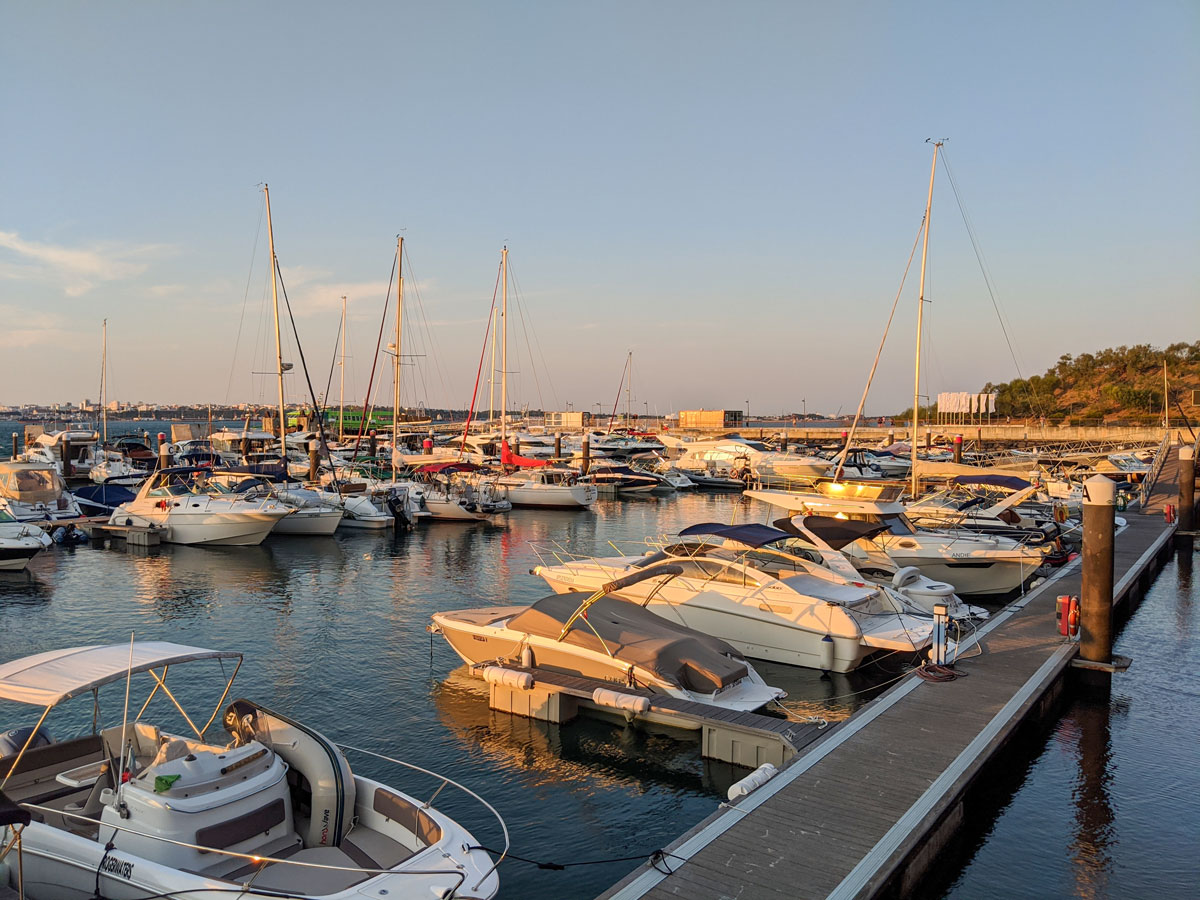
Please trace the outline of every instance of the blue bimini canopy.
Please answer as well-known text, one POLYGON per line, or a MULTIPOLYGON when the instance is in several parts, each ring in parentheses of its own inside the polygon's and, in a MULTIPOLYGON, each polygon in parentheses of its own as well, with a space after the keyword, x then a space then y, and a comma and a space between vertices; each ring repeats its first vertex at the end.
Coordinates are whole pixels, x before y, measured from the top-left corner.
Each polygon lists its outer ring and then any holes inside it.
POLYGON ((730 526, 719 523, 704 523, 691 526, 679 532, 679 536, 709 535, 729 539, 756 548, 791 537, 788 533, 765 524, 751 523, 730 526))
POLYGON ((1013 491, 1023 490, 1032 486, 1029 481, 1015 476, 997 475, 958 475, 951 480, 951 484, 962 485, 979 485, 1000 487, 1013 491))

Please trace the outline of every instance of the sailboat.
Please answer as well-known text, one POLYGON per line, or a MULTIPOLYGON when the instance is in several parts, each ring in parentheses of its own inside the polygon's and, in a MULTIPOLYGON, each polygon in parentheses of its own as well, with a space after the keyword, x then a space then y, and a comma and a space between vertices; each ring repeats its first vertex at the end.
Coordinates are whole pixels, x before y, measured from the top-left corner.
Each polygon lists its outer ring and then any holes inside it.
POLYGON ((506 473, 495 480, 513 506, 587 509, 597 500, 598 490, 594 484, 581 483, 575 470, 566 467, 552 466, 545 460, 537 460, 513 454, 508 446, 507 363, 507 331, 508 249, 504 246, 502 253, 501 356, 501 464, 506 473))

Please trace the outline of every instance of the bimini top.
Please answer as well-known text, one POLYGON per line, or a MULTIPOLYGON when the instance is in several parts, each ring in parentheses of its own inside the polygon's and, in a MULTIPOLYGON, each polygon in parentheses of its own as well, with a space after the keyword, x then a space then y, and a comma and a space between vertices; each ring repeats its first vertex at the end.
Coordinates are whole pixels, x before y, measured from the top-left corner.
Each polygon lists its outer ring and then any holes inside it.
POLYGON ((218 651, 160 641, 133 642, 130 667, 130 644, 94 645, 51 651, 0 664, 0 699, 46 707, 54 706, 83 692, 126 677, 127 673, 138 673, 162 666, 201 659, 240 659, 242 654, 236 651, 218 651))
POLYGON ((730 539, 754 548, 758 548, 792 536, 784 531, 761 523, 746 523, 739 525, 725 525, 718 523, 704 523, 691 526, 679 532, 679 536, 708 535, 730 539))
POLYGON ((1030 482, 1017 476, 997 475, 958 475, 951 479, 951 484, 960 485, 978 485, 999 487, 1014 491, 1024 490, 1032 486, 1030 482))
POLYGON ((480 467, 468 462, 456 462, 450 462, 434 463, 419 466, 415 471, 421 474, 449 474, 461 472, 472 472, 477 471, 480 467))
POLYGON ((801 523, 803 527, 822 540, 835 550, 840 550, 847 545, 859 539, 869 539, 890 529, 885 523, 876 523, 853 520, 844 520, 828 516, 809 515, 802 518, 801 523))

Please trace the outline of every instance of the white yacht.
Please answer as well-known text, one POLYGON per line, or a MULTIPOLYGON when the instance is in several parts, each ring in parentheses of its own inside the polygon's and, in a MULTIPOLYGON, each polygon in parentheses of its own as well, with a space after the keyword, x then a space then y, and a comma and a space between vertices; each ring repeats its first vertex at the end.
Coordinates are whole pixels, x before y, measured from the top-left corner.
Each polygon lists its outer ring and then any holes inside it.
MULTIPOLYGON (((0 790, 34 819, 21 832, 18 853, 8 858, 20 872, 25 896, 35 900, 156 897, 199 900, 227 895, 320 898, 493 898, 498 891, 497 866, 468 831, 427 801, 352 771, 345 749, 308 726, 243 698, 226 704, 242 655, 158 641, 55 650, 0 664, 0 699, 45 709, 36 726, 7 733, 7 747, 0 747, 0 790), (204 660, 221 661, 220 693, 211 715, 189 715, 165 683, 182 666, 192 695, 206 677, 204 660), (127 680, 142 682, 150 698, 134 717, 104 726, 90 710, 104 687, 115 684, 123 693, 127 680), (85 697, 92 734, 54 743, 43 728, 49 712, 75 697, 85 697), (147 709, 184 717, 194 734, 170 734, 145 717, 147 709)), ((495 813, 480 797, 452 780, 400 762, 443 787, 453 786, 495 813)), ((12 850, 10 828, 0 828, 0 845, 12 850)))
POLYGON ((32 462, 51 464, 63 477, 88 476, 92 467, 99 460, 99 434, 89 425, 73 424, 62 430, 43 432, 27 443, 23 458, 32 462))
POLYGON ((72 519, 82 517, 82 511, 71 493, 67 491, 64 480, 54 465, 48 462, 9 461, 0 462, 0 498, 7 502, 10 513, 20 522, 72 519))
POLYGON ((903 567, 914 566, 930 579, 951 583, 958 595, 1002 594, 1019 588, 1032 579, 1046 558, 1046 548, 1025 545, 1004 537, 988 537, 968 533, 956 534, 919 530, 912 525, 899 501, 904 485, 874 485, 862 483, 824 482, 816 485, 816 493, 767 490, 747 491, 748 496, 786 510, 793 515, 819 515, 885 525, 886 529, 871 537, 857 540, 843 548, 843 552, 859 559, 903 567))
POLYGON ((932 621, 912 615, 905 600, 888 589, 799 556, 772 549, 792 535, 769 526, 752 523, 730 526, 709 523, 682 530, 680 538, 701 535, 703 540, 668 543, 649 555, 561 559, 557 566, 538 566, 532 570, 558 592, 595 590, 609 584, 620 584, 619 595, 661 617, 725 640, 749 657, 841 673, 852 671, 873 654, 884 651, 913 655, 930 644, 932 621), (666 574, 654 578, 661 564, 666 574))
POLYGON ((660 439, 668 447, 680 454, 673 464, 691 477, 693 471, 701 475, 716 476, 741 480, 783 478, 812 479, 826 475, 830 469, 830 461, 819 457, 774 451, 761 442, 731 436, 715 440, 685 442, 679 439, 664 436, 660 439))
POLYGON ((6 501, 0 498, 0 571, 23 571, 35 555, 52 544, 51 538, 39 528, 18 522, 11 512, 6 501))
POLYGON ((423 491, 424 505, 432 519, 464 522, 491 521, 495 516, 512 508, 511 502, 505 498, 503 489, 496 486, 494 478, 481 476, 478 467, 470 463, 458 462, 426 463, 415 469, 412 475, 423 491))
POLYGON ((162 539, 170 543, 244 546, 260 544, 279 521, 293 512, 292 508, 272 498, 248 497, 237 493, 209 478, 209 470, 202 468, 168 468, 154 473, 142 486, 134 500, 117 507, 110 516, 109 524, 153 526, 163 529, 162 539))
POLYGON ((466 609, 432 614, 431 632, 443 634, 457 654, 473 667, 490 664, 550 669, 737 711, 751 711, 786 695, 783 691, 766 685, 740 652, 728 643, 691 628, 660 617, 639 606, 608 595, 634 581, 670 575, 676 565, 635 572, 621 583, 605 585, 593 593, 560 592, 529 605, 466 609))

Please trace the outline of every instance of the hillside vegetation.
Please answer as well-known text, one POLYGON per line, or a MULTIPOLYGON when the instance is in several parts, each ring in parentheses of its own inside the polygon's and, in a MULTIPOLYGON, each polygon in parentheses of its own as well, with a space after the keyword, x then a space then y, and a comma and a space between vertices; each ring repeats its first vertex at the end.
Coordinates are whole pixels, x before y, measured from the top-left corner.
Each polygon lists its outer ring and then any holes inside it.
POLYGON ((1190 405, 1191 391, 1200 388, 1200 340, 1193 343, 1179 342, 1161 350, 1146 344, 1113 348, 1074 357, 1065 354, 1045 374, 998 384, 988 383, 982 391, 998 393, 996 408, 998 416, 1017 418, 1042 417, 1056 421, 1068 419, 1077 424, 1122 421, 1147 424, 1161 421, 1163 409, 1163 367, 1166 363, 1171 419, 1177 420, 1181 409, 1193 422, 1200 414, 1200 410, 1190 405))

